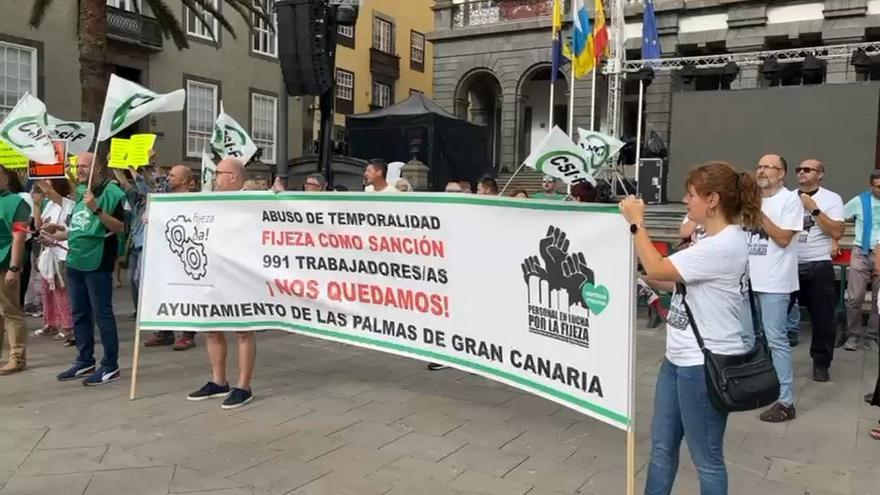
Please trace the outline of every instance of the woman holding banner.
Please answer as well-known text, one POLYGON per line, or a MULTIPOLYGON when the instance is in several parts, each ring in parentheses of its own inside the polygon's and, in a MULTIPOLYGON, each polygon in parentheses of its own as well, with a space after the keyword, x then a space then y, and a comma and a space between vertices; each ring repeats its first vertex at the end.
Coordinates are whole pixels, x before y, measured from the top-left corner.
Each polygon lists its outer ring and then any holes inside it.
POLYGON ((687 177, 685 201, 689 219, 704 227, 707 236, 694 246, 665 258, 654 247, 644 225, 645 206, 642 200, 629 196, 619 206, 635 237, 635 249, 649 279, 666 283, 668 290, 675 289, 667 321, 666 355, 658 375, 652 423, 652 446, 645 495, 670 495, 678 468, 681 440, 686 441, 698 474, 702 495, 724 495, 728 493, 728 479, 723 453, 723 441, 728 415, 716 409, 710 402, 704 372, 704 359, 684 308, 685 292, 679 288, 686 286, 687 301, 708 349, 717 354, 739 354, 747 351, 743 338, 741 311, 747 292, 748 235, 742 227, 758 227, 761 221, 761 194, 754 178, 746 173, 738 173, 728 163, 712 162, 692 170, 687 177))

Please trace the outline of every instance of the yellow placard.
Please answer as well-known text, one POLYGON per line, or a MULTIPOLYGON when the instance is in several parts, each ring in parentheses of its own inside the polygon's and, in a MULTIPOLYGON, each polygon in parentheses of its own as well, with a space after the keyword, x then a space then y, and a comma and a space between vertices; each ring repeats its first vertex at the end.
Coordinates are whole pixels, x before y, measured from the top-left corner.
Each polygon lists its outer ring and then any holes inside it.
POLYGON ((29 159, 28 158, 16 151, 6 143, 0 140, 0 165, 4 166, 8 169, 13 169, 28 168, 29 159))
POLYGON ((128 168, 128 158, 130 147, 130 142, 128 139, 118 138, 113 138, 112 137, 108 163, 109 168, 126 169, 128 168))
POLYGON ((138 167, 149 165, 149 153, 153 148, 156 138, 156 134, 137 134, 131 136, 128 153, 128 157, 127 161, 129 166, 138 167))
POLYGON ((68 169, 71 174, 75 177, 77 176, 77 170, 78 156, 76 155, 70 155, 68 159, 68 169))

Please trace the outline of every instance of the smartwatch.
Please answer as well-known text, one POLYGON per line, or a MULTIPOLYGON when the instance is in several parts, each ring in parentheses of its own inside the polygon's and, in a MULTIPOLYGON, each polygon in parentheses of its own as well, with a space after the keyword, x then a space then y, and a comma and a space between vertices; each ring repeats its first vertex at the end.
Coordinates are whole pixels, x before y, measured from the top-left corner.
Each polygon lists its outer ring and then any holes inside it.
POLYGON ((635 235, 639 230, 639 224, 631 224, 629 229, 631 234, 635 235))
POLYGON ((92 211, 92 213, 96 216, 100 216, 103 211, 101 207, 96 208, 98 209, 92 211))
POLYGON ((811 215, 814 217, 818 217, 821 213, 821 209, 817 208, 811 211, 811 215))
POLYGON ((10 266, 7 270, 14 273, 18 273, 20 270, 21 269, 17 266, 10 266))

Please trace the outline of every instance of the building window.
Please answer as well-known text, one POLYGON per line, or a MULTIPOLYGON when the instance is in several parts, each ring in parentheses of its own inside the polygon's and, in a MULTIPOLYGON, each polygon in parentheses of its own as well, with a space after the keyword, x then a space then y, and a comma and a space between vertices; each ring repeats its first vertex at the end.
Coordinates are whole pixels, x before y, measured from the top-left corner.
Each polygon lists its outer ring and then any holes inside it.
POLYGON ((0 122, 8 115, 25 92, 29 92, 37 97, 37 50, 33 48, 4 42, 0 42, 0 122))
POLYGON ((411 41, 410 64, 411 69, 416 71, 423 72, 424 70, 425 46, 425 38, 424 34, 415 31, 411 31, 411 41))
POLYGON ((336 69, 336 109, 341 114, 350 114, 354 112, 354 97, 355 77, 354 73, 341 69, 336 69))
POLYGON ((393 54, 393 26, 392 22, 378 17, 374 17, 373 32, 373 48, 382 52, 390 54, 393 54))
MULTIPOLYGON (((266 8, 266 12, 270 19, 270 23, 255 14, 252 14, 253 28, 252 42, 253 52, 259 54, 271 57, 277 57, 277 19, 274 5, 276 0, 266 0, 265 4, 266 8)), ((254 7, 259 9, 261 2, 257 0, 254 0, 254 7)))
POLYGON ((251 96, 251 130, 252 138, 256 146, 262 151, 261 156, 261 162, 272 164, 276 162, 277 97, 254 93, 251 96))
POLYGON ((373 81, 372 106, 379 108, 383 108, 389 106, 393 103, 393 89, 391 85, 373 81))
POLYGON ((113 7, 131 12, 142 12, 142 0, 107 0, 107 6, 113 7))
POLYGON ((192 80, 186 82, 187 99, 186 112, 187 131, 186 138, 186 157, 200 157, 203 150, 208 148, 217 114, 218 90, 218 85, 192 80))
POLYGON ((354 49, 355 47, 355 26, 338 26, 337 31, 337 44, 344 46, 354 49))
MULTIPOLYGON (((210 29, 204 24, 201 21, 194 11, 186 7, 186 24, 187 34, 195 37, 212 41, 216 41, 219 28, 217 19, 197 4, 196 11, 202 14, 207 24, 210 24, 210 29)), ((219 0, 211 0, 213 7, 217 10, 219 0)))

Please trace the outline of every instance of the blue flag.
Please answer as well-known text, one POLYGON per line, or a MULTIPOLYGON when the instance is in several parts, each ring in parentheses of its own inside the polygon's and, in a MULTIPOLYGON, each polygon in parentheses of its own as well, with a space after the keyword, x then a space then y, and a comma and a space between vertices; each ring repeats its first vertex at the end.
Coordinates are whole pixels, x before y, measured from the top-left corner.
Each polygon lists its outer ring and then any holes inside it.
POLYGON ((661 59, 661 51, 658 34, 653 0, 644 0, 644 9, 643 18, 642 37, 641 56, 643 60, 661 59))

